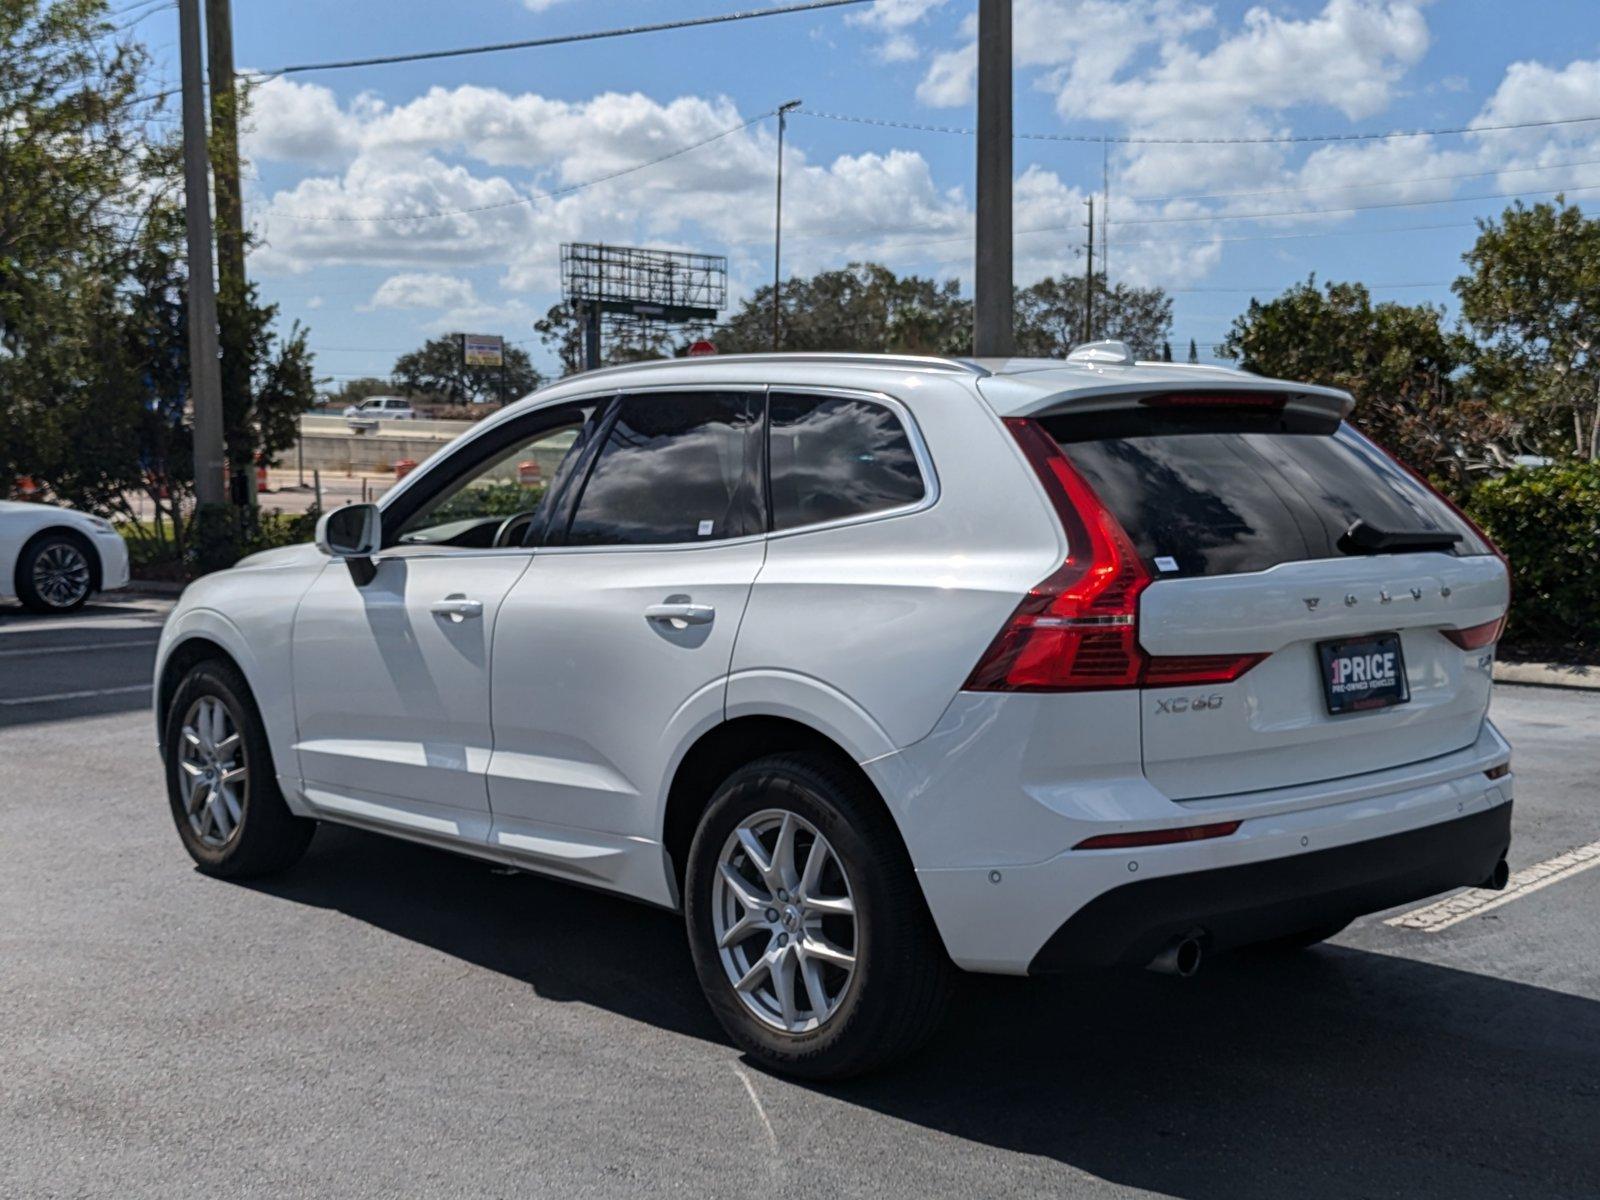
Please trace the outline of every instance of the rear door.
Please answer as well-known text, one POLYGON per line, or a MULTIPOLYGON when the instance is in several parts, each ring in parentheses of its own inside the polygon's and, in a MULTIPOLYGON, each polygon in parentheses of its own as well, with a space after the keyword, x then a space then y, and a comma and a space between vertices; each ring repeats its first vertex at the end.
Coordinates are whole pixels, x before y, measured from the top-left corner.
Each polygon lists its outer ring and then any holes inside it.
POLYGON ((644 392, 620 397, 602 430, 581 492, 550 528, 529 569, 505 601, 496 631, 492 687, 495 745, 489 775, 493 843, 559 874, 670 902, 656 828, 662 781, 676 751, 694 732, 720 722, 734 639, 763 559, 765 522, 761 489, 763 392, 749 389, 644 392))
POLYGON ((1279 412, 1192 408, 1046 420, 1066 453, 1127 530, 1154 580, 1139 599, 1140 643, 1156 656, 1264 655, 1232 684, 1146 688, 1141 725, 1146 776, 1175 800, 1277 788, 1380 770, 1444 755, 1475 742, 1488 705, 1494 636, 1509 601, 1505 566, 1469 523, 1351 427, 1279 412))

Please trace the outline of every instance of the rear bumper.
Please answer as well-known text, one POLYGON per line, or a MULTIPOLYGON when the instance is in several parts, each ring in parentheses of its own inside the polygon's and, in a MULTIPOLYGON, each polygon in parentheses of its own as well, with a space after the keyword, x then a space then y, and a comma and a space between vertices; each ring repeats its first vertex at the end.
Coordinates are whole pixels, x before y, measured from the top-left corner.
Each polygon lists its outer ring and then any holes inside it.
POLYGON ((1486 880, 1509 847, 1512 803, 1508 801, 1488 809, 1418 829, 1293 856, 1124 884, 1095 898, 1063 923, 1030 961, 1029 973, 1048 973, 1082 966, 1145 965, 1177 936, 1199 935, 1209 949, 1223 950, 1343 922, 1461 886, 1474 886, 1486 880))

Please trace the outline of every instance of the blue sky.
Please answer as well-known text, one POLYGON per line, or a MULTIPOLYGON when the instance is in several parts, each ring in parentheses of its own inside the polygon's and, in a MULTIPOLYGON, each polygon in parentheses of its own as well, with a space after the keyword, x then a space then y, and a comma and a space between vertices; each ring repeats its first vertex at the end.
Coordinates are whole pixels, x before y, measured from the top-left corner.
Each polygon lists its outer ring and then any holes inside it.
MULTIPOLYGON (((265 295, 311 328, 320 374, 386 374, 396 355, 439 331, 503 332, 550 365, 530 326, 559 296, 558 245, 574 239, 726 252, 736 296, 769 275, 774 121, 765 118, 671 161, 554 199, 542 194, 623 169, 737 126, 795 97, 810 110, 942 126, 970 126, 971 0, 878 0, 872 5, 584 45, 287 77, 260 87, 245 148, 252 161, 247 216, 263 240, 251 263, 265 295)), ((1029 132, 1149 137, 1275 137, 1600 116, 1600 25, 1592 0, 1311 0, 1249 4, 1188 0, 1016 0, 1016 129, 1029 132)), ((1540 200, 1562 186, 1587 207, 1600 196, 1600 121, 1497 133, 1336 143, 1112 146, 1111 276, 1173 291, 1175 345, 1215 343, 1253 295, 1267 297, 1307 275, 1369 282, 1378 298, 1446 303, 1476 216, 1497 214, 1512 191, 1540 200)), ((971 138, 795 115, 789 124, 784 265, 802 273, 870 257, 903 271, 970 279, 971 138)), ((476 0, 445 6, 401 0, 235 2, 236 56, 243 69, 531 37, 750 8, 761 0, 476 0)), ((1016 146, 1018 230, 1018 281, 1081 268, 1083 196, 1102 187, 1101 147, 1025 139, 1016 146)), ((158 80, 174 77, 175 12, 163 7, 136 26, 156 52, 158 80)))

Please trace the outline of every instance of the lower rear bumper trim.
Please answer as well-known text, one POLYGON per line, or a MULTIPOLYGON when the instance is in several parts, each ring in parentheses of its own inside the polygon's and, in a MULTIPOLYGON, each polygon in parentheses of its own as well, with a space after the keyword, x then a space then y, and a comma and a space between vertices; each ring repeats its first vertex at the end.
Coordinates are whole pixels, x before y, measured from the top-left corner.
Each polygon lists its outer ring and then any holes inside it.
POLYGON ((1228 867, 1159 877, 1120 886, 1095 898, 1063 923, 1033 958, 1028 973, 1042 974, 1089 966, 1145 965, 1174 937, 1203 929, 1209 950, 1225 950, 1333 924, 1486 880, 1509 847, 1512 803, 1508 801, 1472 815, 1338 847, 1228 867))

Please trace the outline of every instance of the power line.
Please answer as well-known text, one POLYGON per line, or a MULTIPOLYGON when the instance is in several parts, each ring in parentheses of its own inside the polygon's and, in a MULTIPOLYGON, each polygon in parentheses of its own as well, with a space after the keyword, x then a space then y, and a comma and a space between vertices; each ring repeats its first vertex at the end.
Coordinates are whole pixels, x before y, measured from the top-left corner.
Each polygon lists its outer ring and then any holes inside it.
POLYGON ((319 71, 401 64, 499 52, 552 46, 692 28, 867 3, 869 0, 806 0, 799 3, 663 22, 469 47, 290 65, 269 71, 253 72, 252 76, 262 78, 319 71))
POLYGON ((620 169, 588 180, 545 192, 534 193, 512 200, 457 209, 408 214, 383 214, 367 216, 343 215, 309 215, 279 214, 283 219, 299 222, 361 222, 370 221, 391 222, 438 219, 533 204, 577 192, 656 165, 691 152, 729 136, 773 115, 776 110, 769 110, 700 140, 638 164, 620 169))
MULTIPOLYGON (((1365 141, 1539 128, 1600 121, 1600 115, 1524 122, 1420 129, 1408 131, 1256 136, 1180 137, 1022 132, 1014 134, 1017 139, 1090 144, 1184 145, 1286 144, 1365 141)), ((939 125, 803 109, 796 114, 835 121, 922 132, 974 136, 976 131, 972 128, 939 125)))

